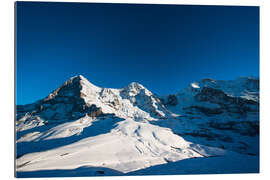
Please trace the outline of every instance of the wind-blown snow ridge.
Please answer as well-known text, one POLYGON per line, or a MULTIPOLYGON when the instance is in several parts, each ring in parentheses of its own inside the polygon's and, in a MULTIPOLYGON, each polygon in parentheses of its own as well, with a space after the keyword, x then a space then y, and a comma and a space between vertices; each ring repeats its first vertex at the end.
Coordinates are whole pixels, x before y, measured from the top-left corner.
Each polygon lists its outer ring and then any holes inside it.
MULTIPOLYGON (((259 152, 259 80, 255 78, 243 77, 229 81, 206 79, 191 83, 188 87, 176 94, 159 97, 155 95, 141 84, 134 82, 120 89, 97 87, 81 75, 77 75, 69 79, 45 98, 34 103, 22 106, 17 106, 16 134, 17 154, 16 164, 18 172, 29 171, 50 171, 56 169, 75 169, 87 166, 109 168, 124 173, 137 172, 141 169, 157 165, 199 157, 204 158, 218 156, 227 163, 232 158, 226 158, 232 156, 244 158, 250 156, 258 156, 259 152)), ((250 167, 246 171, 241 168, 235 168, 242 172, 250 172, 250 167)))

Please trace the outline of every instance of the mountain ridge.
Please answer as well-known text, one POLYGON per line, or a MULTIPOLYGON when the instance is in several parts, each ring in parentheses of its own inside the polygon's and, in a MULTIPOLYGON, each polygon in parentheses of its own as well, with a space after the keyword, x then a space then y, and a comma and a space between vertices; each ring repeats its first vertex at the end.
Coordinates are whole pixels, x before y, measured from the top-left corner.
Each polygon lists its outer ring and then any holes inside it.
POLYGON ((251 78, 242 78, 231 81, 224 81, 209 79, 204 79, 199 82, 193 82, 188 87, 176 94, 160 97, 155 95, 141 84, 134 82, 120 89, 98 87, 80 75, 70 78, 46 97, 31 104, 17 107, 16 122, 16 135, 17 157, 16 162, 18 171, 30 171, 68 168, 72 167, 76 168, 86 165, 109 168, 126 173, 138 170, 147 167, 190 158, 220 156, 224 157, 229 156, 248 155, 258 156, 259 152, 259 80, 251 78))
MULTIPOLYGON (((215 80, 211 78, 203 78, 201 81, 206 81, 210 80, 215 81, 234 81, 238 79, 251 79, 259 81, 259 78, 255 76, 241 76, 233 80, 215 80)), ((85 80, 87 81, 94 86, 98 88, 100 88, 100 87, 95 85, 88 80, 82 75, 76 75, 71 77, 62 84, 57 88, 50 93, 48 94, 51 94, 57 89, 60 87, 66 82, 70 81, 72 79, 80 78, 85 80)), ((200 82, 200 81, 194 81, 188 84, 190 85, 185 88, 177 90, 179 92, 173 93, 160 94, 152 93, 159 97, 161 97, 176 94, 180 93, 187 88, 192 84, 200 82)), ((121 88, 116 88, 104 87, 102 88, 111 89, 122 89, 126 88, 132 84, 137 84, 145 88, 141 83, 137 82, 130 82, 129 84, 121 88)), ((23 106, 27 105, 32 104, 41 100, 48 97, 50 95, 48 95, 43 98, 37 100, 32 103, 21 104, 17 104, 17 106, 23 106)))

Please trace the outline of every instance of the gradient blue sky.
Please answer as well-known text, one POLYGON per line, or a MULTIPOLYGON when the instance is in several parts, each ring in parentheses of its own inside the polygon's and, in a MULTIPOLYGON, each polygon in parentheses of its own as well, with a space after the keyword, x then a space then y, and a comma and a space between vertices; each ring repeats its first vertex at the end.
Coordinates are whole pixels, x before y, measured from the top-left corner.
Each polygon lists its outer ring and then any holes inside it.
POLYGON ((234 79, 240 76, 259 76, 259 7, 209 6, 153 5, 103 4, 81 3, 46 3, 16 2, 16 24, 17 28, 16 51, 16 84, 17 104, 31 103, 46 96, 72 76, 81 74, 94 84, 103 87, 121 88, 134 81, 139 82, 153 92, 160 95, 174 93, 186 87, 190 82, 199 80, 207 77, 215 79, 234 79))

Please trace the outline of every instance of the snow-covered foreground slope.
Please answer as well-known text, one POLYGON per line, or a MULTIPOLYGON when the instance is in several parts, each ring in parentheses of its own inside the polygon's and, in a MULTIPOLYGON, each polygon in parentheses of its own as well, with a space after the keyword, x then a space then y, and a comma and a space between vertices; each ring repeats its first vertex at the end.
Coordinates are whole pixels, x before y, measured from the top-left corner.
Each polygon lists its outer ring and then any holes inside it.
MULTIPOLYGON (((166 174, 199 173, 231 173, 258 172, 259 135, 258 130, 258 99, 255 92, 248 96, 249 92, 246 87, 246 83, 240 83, 241 87, 237 88, 238 84, 230 82, 229 85, 204 85, 203 89, 200 83, 193 84, 182 93, 172 96, 157 97, 139 83, 132 83, 122 89, 101 88, 92 84, 82 76, 76 76, 66 82, 47 97, 32 104, 17 107, 17 119, 16 123, 17 139, 16 143, 17 149, 16 169, 18 177, 55 176, 81 176, 139 174, 159 174, 159 169, 164 163, 169 169, 166 174), (198 171, 199 164, 207 164, 209 160, 209 171, 204 170, 198 171), (189 165, 182 169, 188 160, 198 162, 198 166, 189 165), (252 164, 248 167, 244 168, 240 162, 248 162, 252 164), (222 109, 222 113, 214 113, 217 108, 222 109), (238 114, 241 107, 246 111, 242 114, 238 114), (216 93, 219 87, 225 88, 220 92, 216 93), (219 163, 218 168, 214 168, 215 162, 219 163), (207 93, 204 88, 212 88, 207 93), (227 92, 236 92, 233 94, 227 95, 227 92), (230 169, 230 162, 235 164, 230 169), (245 109, 244 105, 250 107, 245 109), (211 94, 214 90, 215 95, 211 94), (195 110, 192 106, 196 106, 195 110)), ((254 90, 256 85, 248 85, 249 90, 254 90)))
POLYGON ((166 175, 195 174, 211 174, 244 173, 255 173, 259 172, 259 160, 258 156, 236 155, 238 156, 224 156, 204 158, 191 158, 175 162, 171 162, 163 164, 151 166, 150 167, 127 173, 125 173, 108 168, 104 167, 84 166, 74 169, 59 169, 47 170, 25 171, 21 171, 17 173, 17 177, 66 177, 99 176, 128 176, 133 175, 166 175))

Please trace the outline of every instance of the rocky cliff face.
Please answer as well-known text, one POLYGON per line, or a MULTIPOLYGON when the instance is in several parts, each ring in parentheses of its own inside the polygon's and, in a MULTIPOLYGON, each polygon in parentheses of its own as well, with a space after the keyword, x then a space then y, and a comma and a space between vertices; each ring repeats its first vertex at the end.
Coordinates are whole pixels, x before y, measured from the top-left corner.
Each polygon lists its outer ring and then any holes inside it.
POLYGON ((81 76, 77 76, 71 78, 62 85, 47 96, 47 97, 32 104, 21 106, 17 106, 17 116, 18 122, 22 122, 25 124, 27 124, 29 118, 33 123, 33 119, 37 121, 37 125, 57 123, 61 123, 78 119, 82 117, 86 114, 93 116, 100 116, 102 113, 101 109, 96 107, 95 105, 90 105, 86 103, 84 98, 85 96, 82 91, 84 84, 83 85, 84 78, 81 76))
POLYGON ((258 112, 259 110, 259 81, 255 78, 240 78, 236 80, 232 81, 217 81, 210 79, 203 79, 202 81, 193 83, 188 87, 181 92, 177 94, 173 95, 169 95, 161 99, 165 106, 172 111, 175 112, 184 114, 194 108, 205 114, 209 116, 217 114, 226 113, 233 115, 245 116, 249 113, 258 112))
POLYGON ((225 142, 224 144, 218 146, 235 150, 239 152, 258 153, 258 145, 256 145, 257 149, 254 151, 254 141, 258 142, 259 130, 259 79, 248 77, 244 77, 231 81, 218 81, 211 79, 204 79, 198 82, 191 83, 190 86, 177 94, 164 97, 162 99, 167 109, 174 113, 181 115, 180 119, 184 121, 192 121, 194 129, 187 132, 180 131, 177 129, 174 131, 188 138, 202 139, 208 141, 207 144, 211 144, 213 146, 218 145, 217 140, 225 142), (241 138, 245 137, 244 141, 236 139, 240 137, 241 138), (243 147, 243 141, 245 142, 243 147))

